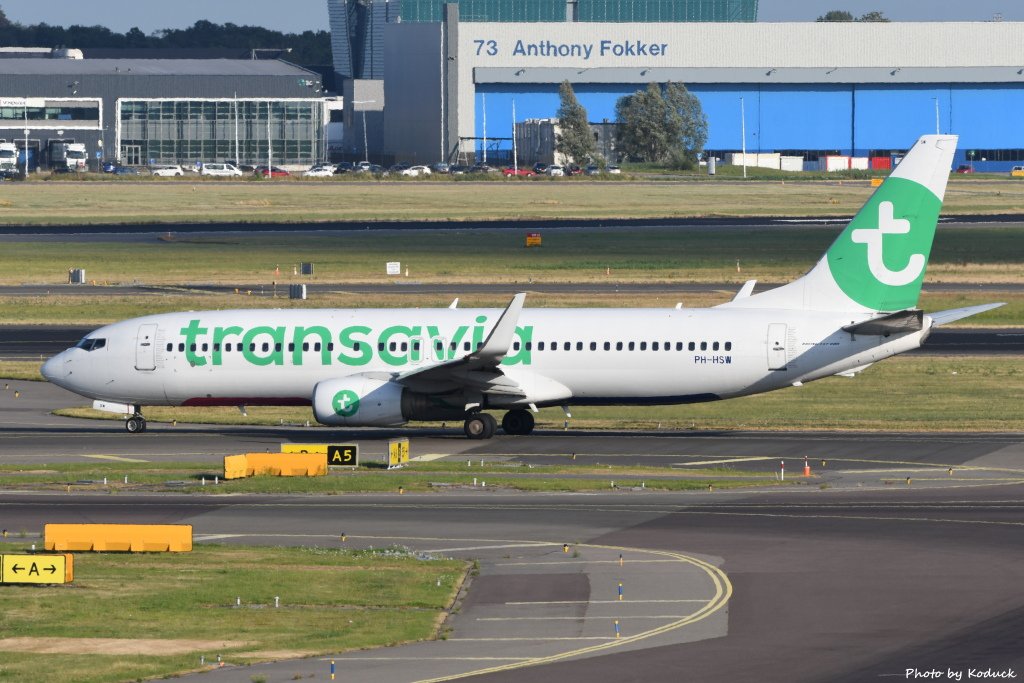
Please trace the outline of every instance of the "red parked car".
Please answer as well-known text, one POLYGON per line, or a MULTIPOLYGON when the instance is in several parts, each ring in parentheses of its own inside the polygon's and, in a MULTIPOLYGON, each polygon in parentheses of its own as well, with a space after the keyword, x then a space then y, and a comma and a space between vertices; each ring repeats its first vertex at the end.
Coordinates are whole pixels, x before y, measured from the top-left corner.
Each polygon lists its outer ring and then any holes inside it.
POLYGON ((265 177, 285 177, 290 175, 290 173, 279 167, 271 166, 269 172, 267 166, 257 166, 254 171, 254 175, 265 177))
POLYGON ((517 169, 512 167, 507 167, 502 170, 503 175, 506 177, 518 176, 519 177, 534 177, 536 174, 532 169, 521 167, 517 169))

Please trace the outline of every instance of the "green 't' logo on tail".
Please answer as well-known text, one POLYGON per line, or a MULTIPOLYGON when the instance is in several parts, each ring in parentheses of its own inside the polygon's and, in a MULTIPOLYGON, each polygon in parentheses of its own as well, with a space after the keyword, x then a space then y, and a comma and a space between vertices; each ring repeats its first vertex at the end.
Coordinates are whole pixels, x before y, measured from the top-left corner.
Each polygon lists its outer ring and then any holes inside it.
POLYGON ((881 311, 892 311, 916 307, 942 202, 930 191, 918 183, 895 176, 888 179, 870 199, 827 252, 828 265, 834 279, 842 291, 854 301, 866 307, 881 311))

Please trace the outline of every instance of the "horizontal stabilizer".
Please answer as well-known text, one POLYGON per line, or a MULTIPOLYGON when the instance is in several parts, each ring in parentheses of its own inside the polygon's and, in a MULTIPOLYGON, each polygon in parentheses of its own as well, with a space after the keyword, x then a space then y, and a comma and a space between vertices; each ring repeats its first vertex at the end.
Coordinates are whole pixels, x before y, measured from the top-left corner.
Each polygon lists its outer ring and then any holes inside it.
POLYGON ((1006 303, 1000 302, 973 306, 936 312, 929 314, 933 321, 933 325, 938 326, 946 324, 1003 306, 1006 303))
POLYGON ((896 312, 859 323, 842 327, 842 329, 852 334, 867 335, 885 335, 920 331, 923 327, 923 311, 918 309, 911 309, 896 312))

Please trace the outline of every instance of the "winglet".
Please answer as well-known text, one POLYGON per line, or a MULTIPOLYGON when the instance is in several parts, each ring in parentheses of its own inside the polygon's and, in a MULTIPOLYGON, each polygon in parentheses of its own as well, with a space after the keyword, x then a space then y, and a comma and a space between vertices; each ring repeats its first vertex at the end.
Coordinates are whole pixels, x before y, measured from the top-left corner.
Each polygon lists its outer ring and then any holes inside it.
POLYGON ((736 301, 750 297, 755 287, 757 280, 747 280, 733 298, 732 301, 736 301))
POLYGON ((481 360, 499 362, 506 356, 511 345, 514 337, 518 320, 525 301, 526 293, 518 293, 513 298, 509 305, 501 315, 481 348, 469 356, 471 360, 481 360))

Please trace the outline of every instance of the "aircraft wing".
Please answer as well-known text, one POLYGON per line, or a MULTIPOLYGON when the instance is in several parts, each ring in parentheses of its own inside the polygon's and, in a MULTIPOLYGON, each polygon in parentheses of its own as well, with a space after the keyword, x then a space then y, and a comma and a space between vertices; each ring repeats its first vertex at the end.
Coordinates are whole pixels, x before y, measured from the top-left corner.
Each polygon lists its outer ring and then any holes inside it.
POLYGON ((515 294, 509 305, 499 318, 481 347, 461 357, 401 373, 393 380, 415 391, 426 392, 440 392, 463 388, 473 389, 483 393, 519 396, 526 395, 516 382, 505 376, 499 366, 508 353, 514 337, 517 323, 525 301, 525 293, 515 294))

